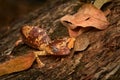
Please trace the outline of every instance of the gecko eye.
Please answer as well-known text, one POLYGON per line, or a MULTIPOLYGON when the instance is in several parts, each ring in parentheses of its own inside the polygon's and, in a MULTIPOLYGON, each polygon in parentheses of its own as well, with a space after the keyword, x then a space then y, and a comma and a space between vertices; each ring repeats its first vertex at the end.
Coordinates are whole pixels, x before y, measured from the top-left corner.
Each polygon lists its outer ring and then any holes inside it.
POLYGON ((53 52, 56 52, 54 53, 58 52, 59 49, 55 47, 52 47, 53 52))
POLYGON ((66 41, 62 39, 58 39, 60 40, 55 40, 49 44, 49 46, 53 54, 51 55, 58 55, 56 56, 64 55, 68 55, 70 52, 69 48, 68 48, 66 44, 65 46, 66 42, 64 45, 62 43, 66 41))

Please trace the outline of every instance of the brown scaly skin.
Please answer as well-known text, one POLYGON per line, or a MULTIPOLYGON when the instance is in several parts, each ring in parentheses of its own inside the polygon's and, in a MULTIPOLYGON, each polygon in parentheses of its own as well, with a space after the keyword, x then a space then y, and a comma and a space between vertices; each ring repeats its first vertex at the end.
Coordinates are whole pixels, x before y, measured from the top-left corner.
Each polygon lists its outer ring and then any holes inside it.
POLYGON ((38 55, 54 55, 58 56, 67 55, 70 53, 70 49, 73 47, 73 43, 71 46, 71 42, 74 42, 75 39, 67 38, 60 39, 51 41, 51 40, 44 29, 40 28, 36 26, 23 26, 21 30, 22 35, 24 43, 30 46, 31 47, 35 48, 36 49, 40 50, 41 51, 34 52, 36 56, 36 59, 39 65, 39 67, 43 67, 45 65, 38 59, 38 55))
POLYGON ((24 26, 24 28, 23 26, 21 31, 24 43, 25 43, 30 46, 36 49, 43 50, 43 47, 46 45, 48 45, 51 41, 45 30, 41 28, 37 27, 24 26), (41 44, 42 46, 44 44, 44 46, 43 46, 42 47, 41 49, 41 44))
POLYGON ((70 52, 70 50, 67 45, 68 43, 67 39, 68 40, 69 39, 65 38, 61 39, 52 41, 51 40, 44 29, 38 27, 28 26, 24 26, 23 28, 22 26, 22 31, 23 39, 24 43, 25 43, 30 46, 34 48, 39 50, 43 50, 47 52, 48 54, 53 55, 68 55, 70 52))

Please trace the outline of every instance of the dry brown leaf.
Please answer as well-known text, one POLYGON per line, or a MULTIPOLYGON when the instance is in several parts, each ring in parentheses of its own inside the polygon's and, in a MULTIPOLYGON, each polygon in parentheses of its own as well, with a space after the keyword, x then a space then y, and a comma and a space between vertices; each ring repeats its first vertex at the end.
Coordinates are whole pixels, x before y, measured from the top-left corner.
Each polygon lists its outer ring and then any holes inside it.
POLYGON ((82 35, 77 37, 75 42, 74 51, 82 51, 86 49, 90 43, 89 44, 89 39, 86 37, 88 36, 82 35))
POLYGON ((25 70, 29 68, 30 68, 33 63, 35 59, 35 57, 34 53, 28 53, 30 54, 26 54, 22 56, 20 56, 5 62, 1 64, 0 65, 0 76, 7 74, 10 74, 11 73, 20 71, 25 70))
POLYGON ((106 29, 108 27, 109 23, 107 20, 107 19, 102 11, 94 6, 95 5, 90 4, 86 4, 84 5, 80 8, 76 14, 72 15, 67 15, 61 18, 61 23, 68 28, 70 36, 73 37, 79 36, 78 35, 81 28, 92 27, 94 27, 101 30, 106 29))

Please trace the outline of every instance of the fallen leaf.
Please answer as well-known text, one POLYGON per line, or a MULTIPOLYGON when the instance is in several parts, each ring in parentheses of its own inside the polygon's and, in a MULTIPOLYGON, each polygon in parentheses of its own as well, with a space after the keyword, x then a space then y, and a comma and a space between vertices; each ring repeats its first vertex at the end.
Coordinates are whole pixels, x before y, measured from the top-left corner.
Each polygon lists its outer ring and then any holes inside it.
POLYGON ((86 35, 80 35, 82 36, 78 36, 76 39, 74 47, 74 51, 82 51, 86 49, 90 43, 89 44, 89 40, 86 35))
POLYGON ((7 74, 10 74, 11 73, 20 71, 25 70, 29 68, 30 68, 33 63, 35 59, 35 57, 34 53, 28 53, 30 54, 26 54, 22 56, 17 57, 13 59, 9 59, 11 60, 5 62, 1 64, 0 65, 0 76, 7 74))
POLYGON ((112 1, 110 0, 95 0, 94 5, 99 9, 106 3, 112 1))
POLYGON ((84 5, 80 8, 76 14, 72 15, 66 15, 60 19, 62 24, 68 28, 69 34, 71 37, 77 37, 78 35, 79 34, 80 34, 83 29, 84 28, 92 27, 102 30, 107 28, 109 24, 109 21, 108 23, 106 16, 105 18, 104 12, 103 12, 99 9, 94 6, 95 5, 90 4, 86 4, 84 5), (81 29, 82 27, 82 30, 81 29))

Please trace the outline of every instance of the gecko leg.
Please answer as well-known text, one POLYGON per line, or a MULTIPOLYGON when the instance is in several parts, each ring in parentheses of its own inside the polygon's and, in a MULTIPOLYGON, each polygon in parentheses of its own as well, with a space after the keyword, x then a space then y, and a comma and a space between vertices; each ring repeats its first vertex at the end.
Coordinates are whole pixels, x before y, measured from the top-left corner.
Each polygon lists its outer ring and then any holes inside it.
POLYGON ((48 54, 44 51, 34 51, 34 53, 36 57, 36 61, 38 65, 39 68, 41 68, 45 66, 45 64, 40 60, 38 56, 44 56, 48 54))

